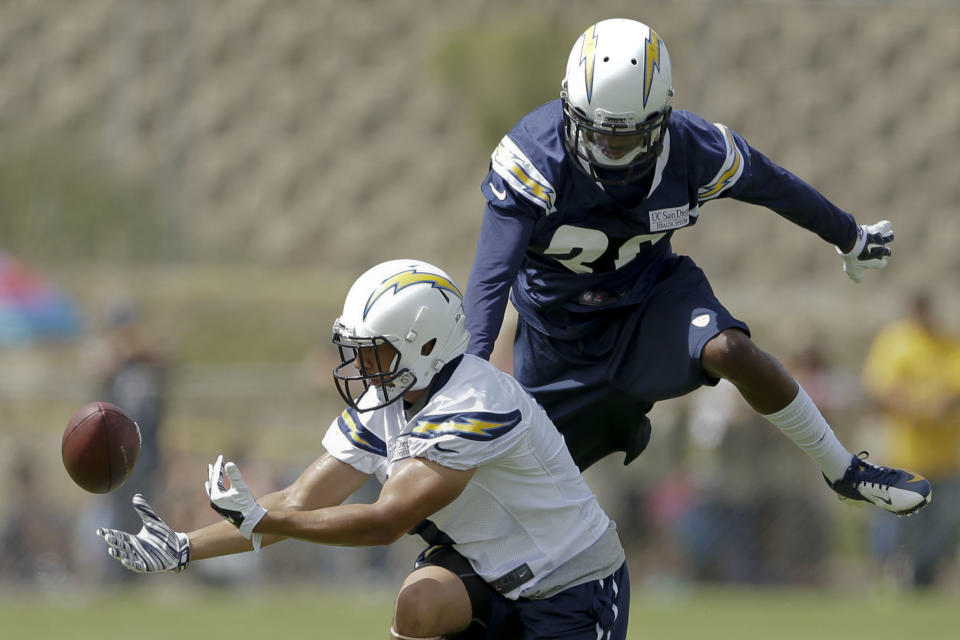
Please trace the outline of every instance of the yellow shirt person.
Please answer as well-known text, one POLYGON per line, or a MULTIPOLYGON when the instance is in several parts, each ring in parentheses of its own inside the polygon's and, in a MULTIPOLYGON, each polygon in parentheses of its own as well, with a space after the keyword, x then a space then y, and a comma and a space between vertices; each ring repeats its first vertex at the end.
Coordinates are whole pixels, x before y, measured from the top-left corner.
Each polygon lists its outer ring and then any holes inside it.
POLYGON ((878 403, 887 417, 890 439, 889 461, 892 465, 914 469, 932 480, 956 475, 960 470, 960 340, 937 329, 933 321, 928 296, 919 296, 913 301, 912 317, 885 327, 876 337, 870 349, 862 374, 865 389, 878 403))

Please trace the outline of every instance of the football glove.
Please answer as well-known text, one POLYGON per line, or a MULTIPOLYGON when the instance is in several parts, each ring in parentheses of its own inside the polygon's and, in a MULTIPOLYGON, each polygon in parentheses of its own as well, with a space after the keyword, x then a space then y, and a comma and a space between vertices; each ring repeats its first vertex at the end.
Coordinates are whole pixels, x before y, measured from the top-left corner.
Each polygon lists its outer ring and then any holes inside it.
POLYGON ((159 517, 141 495, 137 493, 132 500, 133 505, 143 524, 139 533, 135 535, 115 529, 98 528, 96 533, 104 539, 108 546, 109 555, 121 562, 124 567, 137 573, 166 572, 179 573, 186 567, 190 556, 190 542, 186 533, 176 532, 159 517))
MULTIPOLYGON (((223 463, 223 456, 220 454, 213 465, 208 465, 208 479, 205 485, 211 507, 230 523, 234 525, 245 538, 250 539, 254 528, 268 511, 259 505, 247 486, 236 464, 232 462, 223 463), (229 478, 230 488, 225 487, 224 474, 229 478)), ((259 536, 255 537, 255 546, 259 548, 259 536)))
POLYGON ((862 281, 862 272, 867 269, 881 269, 885 267, 892 252, 886 244, 894 240, 894 235, 890 221, 884 220, 871 225, 860 225, 857 230, 857 239, 852 249, 845 253, 838 246, 837 250, 844 261, 844 270, 850 279, 858 283, 862 281))

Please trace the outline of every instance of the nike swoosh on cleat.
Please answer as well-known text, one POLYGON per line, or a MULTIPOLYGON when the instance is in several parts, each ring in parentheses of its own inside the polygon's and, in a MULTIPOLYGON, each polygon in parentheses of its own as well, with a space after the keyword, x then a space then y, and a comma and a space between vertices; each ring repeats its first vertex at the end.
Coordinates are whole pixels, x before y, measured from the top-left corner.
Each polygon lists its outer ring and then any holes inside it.
POLYGON ((908 483, 917 482, 925 480, 925 478, 914 473, 911 478, 907 481, 908 483))
POLYGON ((892 499, 883 497, 877 496, 877 499, 883 502, 888 505, 892 505, 892 499))

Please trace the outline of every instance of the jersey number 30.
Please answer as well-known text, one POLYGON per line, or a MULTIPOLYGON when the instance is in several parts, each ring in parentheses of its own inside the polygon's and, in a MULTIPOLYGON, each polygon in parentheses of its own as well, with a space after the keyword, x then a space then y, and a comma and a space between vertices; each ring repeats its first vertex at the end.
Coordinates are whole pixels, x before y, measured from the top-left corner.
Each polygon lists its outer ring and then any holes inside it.
MULTIPOLYGON (((608 249, 610 241, 606 234, 596 229, 578 227, 570 225, 560 225, 554 234, 549 247, 543 253, 552 257, 575 273, 593 273, 594 269, 589 265, 600 258, 608 249)), ((634 235, 622 243, 618 250, 614 263, 616 270, 632 260, 640 254, 645 245, 654 244, 667 234, 664 233, 634 235)))

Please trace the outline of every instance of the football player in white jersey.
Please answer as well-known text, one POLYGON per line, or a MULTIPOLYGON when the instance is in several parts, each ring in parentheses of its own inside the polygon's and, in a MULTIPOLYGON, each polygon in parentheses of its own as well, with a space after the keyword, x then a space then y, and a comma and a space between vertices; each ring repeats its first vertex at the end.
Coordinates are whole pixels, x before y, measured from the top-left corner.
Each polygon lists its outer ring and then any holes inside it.
POLYGON ((712 123, 689 111, 674 109, 670 57, 664 40, 648 25, 629 19, 609 19, 593 24, 573 43, 559 97, 527 113, 498 144, 481 188, 487 202, 465 301, 473 356, 490 357, 509 296, 520 315, 514 342, 514 376, 539 400, 561 432, 581 469, 615 451, 625 451, 627 463, 644 450, 651 433, 646 414, 656 403, 726 379, 736 386, 747 403, 790 438, 816 462, 831 488, 844 497, 868 502, 899 515, 910 514, 931 501, 931 483, 914 473, 868 463, 844 448, 806 392, 780 363, 751 340, 748 325, 732 315, 715 296, 705 275, 690 258, 672 252, 671 235, 693 229, 704 207, 717 198, 731 198, 768 208, 836 246, 848 276, 859 283, 867 270, 886 267, 894 234, 888 221, 864 226, 801 179, 769 160, 726 125, 712 123))
POLYGON ((348 406, 330 425, 323 442, 326 452, 288 488, 255 499, 235 464, 220 457, 209 467, 206 487, 211 506, 227 520, 186 534, 166 525, 139 495, 133 500, 144 526, 138 534, 99 528, 111 556, 136 572, 181 572, 189 561, 251 550, 289 537, 331 545, 386 545, 409 533, 421 535, 429 545, 399 589, 390 636, 402 640, 434 638, 625 639, 630 595, 625 557, 616 529, 581 476, 558 431, 535 400, 512 377, 480 358, 464 354, 469 340, 459 287, 441 269, 417 260, 393 260, 369 269, 351 288, 332 332, 343 362, 333 370, 337 388, 348 406), (384 484, 374 504, 341 504, 373 474, 384 484))

